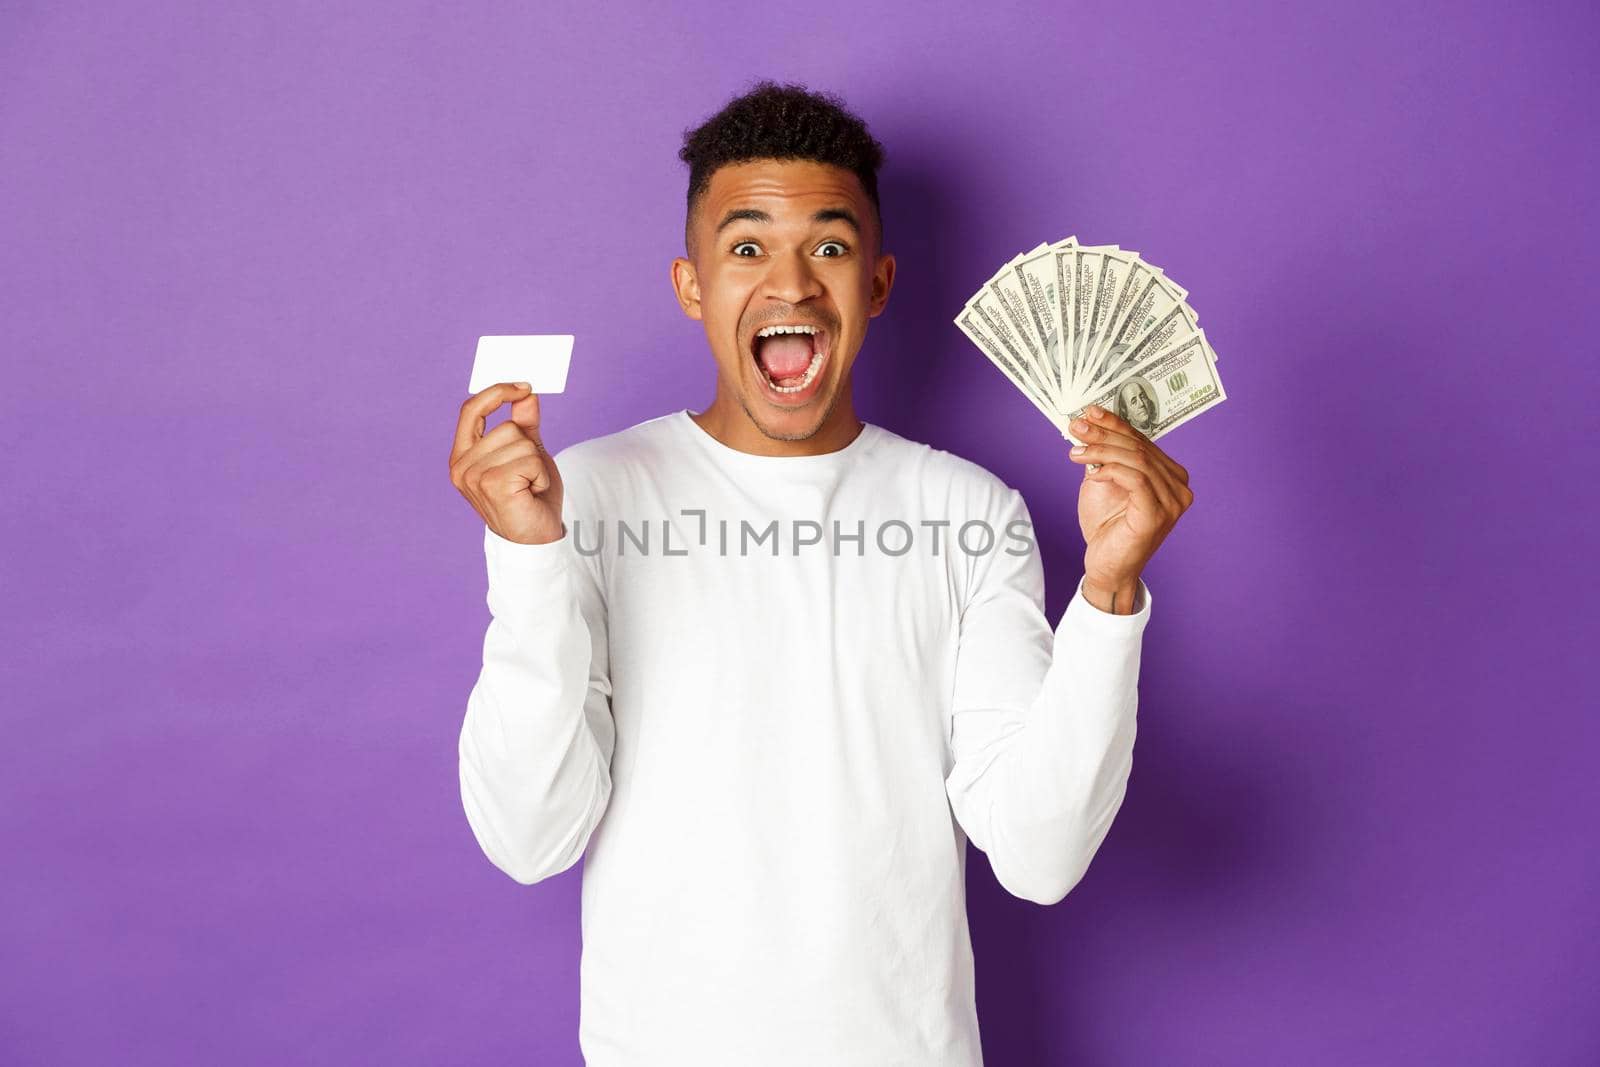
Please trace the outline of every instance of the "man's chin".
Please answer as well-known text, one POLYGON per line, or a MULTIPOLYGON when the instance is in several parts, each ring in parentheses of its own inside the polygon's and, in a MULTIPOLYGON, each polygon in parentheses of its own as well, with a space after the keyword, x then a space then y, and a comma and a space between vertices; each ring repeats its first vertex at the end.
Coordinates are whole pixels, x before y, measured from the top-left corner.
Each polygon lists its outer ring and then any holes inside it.
POLYGON ((761 396, 743 398, 742 406, 756 428, 768 439, 787 441, 799 441, 811 438, 821 430, 833 406, 836 394, 832 389, 818 394, 805 404, 790 408, 776 404, 761 396))

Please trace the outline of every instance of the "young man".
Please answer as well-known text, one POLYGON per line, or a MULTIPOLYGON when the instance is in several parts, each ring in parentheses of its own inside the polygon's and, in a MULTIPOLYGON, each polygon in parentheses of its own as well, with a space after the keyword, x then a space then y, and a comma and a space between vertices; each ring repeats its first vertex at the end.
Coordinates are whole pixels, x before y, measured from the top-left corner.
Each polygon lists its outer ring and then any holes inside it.
POLYGON ((1082 877, 1120 807, 1130 773, 1142 633, 1152 606, 1140 572, 1191 500, 1186 471, 1117 416, 1098 410, 1081 430, 1079 518, 1087 544, 1084 578, 1054 632, 1043 614, 1043 574, 1023 498, 982 467, 857 418, 849 377, 871 319, 886 307, 896 263, 883 249, 876 183, 881 147, 836 98, 764 82, 688 135, 681 157, 691 165, 685 257, 672 261, 672 282, 686 315, 702 322, 717 369, 716 395, 704 412, 675 411, 550 455, 540 441, 540 400, 514 384, 494 385, 463 403, 451 456, 451 479, 483 519, 491 620, 460 736, 460 786, 467 819, 487 858, 517 882, 531 885, 584 860, 579 1043, 590 1065, 946 1065, 981 1063, 964 892, 965 840, 982 848, 1007 891, 1043 905, 1060 900, 1082 877), (484 434, 484 416, 509 400, 511 418, 484 434))

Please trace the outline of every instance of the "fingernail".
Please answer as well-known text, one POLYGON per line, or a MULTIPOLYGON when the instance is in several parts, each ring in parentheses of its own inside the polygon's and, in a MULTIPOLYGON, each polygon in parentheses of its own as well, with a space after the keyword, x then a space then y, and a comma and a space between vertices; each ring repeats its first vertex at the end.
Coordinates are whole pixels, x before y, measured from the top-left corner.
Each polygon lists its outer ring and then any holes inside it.
POLYGON ((522 389, 527 389, 531 390, 531 384, 526 381, 520 381, 513 383, 513 384, 522 389))
POLYGON ((1089 424, 1082 418, 1072 421, 1070 428, 1080 433, 1085 431, 1089 428, 1089 424))
POLYGON ((1096 405, 1089 405, 1085 410, 1090 417, 1096 418, 1104 413, 1105 410, 1096 405))
POLYGON ((1070 451, 1070 454, 1076 456, 1082 455, 1086 450, 1086 446, 1082 445, 1074 446, 1070 451))

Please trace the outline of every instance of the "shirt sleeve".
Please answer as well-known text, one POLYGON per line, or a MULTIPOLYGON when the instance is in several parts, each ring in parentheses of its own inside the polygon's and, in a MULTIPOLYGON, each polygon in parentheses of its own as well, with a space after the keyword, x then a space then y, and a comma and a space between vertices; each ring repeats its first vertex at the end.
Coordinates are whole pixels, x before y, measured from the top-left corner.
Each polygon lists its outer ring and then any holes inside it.
MULTIPOLYGON (((974 557, 960 623, 951 722, 952 765, 945 784, 953 812, 969 839, 985 852, 1000 884, 1012 895, 1045 905, 1060 901, 1082 878, 1122 804, 1130 774, 1136 729, 1137 685, 1142 639, 1152 606, 1148 588, 1140 581, 1141 607, 1132 615, 1115 615, 1092 606, 1083 595, 1081 581, 1053 633, 1044 614, 1044 576, 1036 545, 1024 554, 1015 544, 974 557)), ((998 529, 1012 530, 1011 522, 1031 523, 1020 493, 1008 489, 998 529)))
POLYGON ((494 865, 520 884, 531 884, 568 869, 577 861, 605 810, 611 793, 610 761, 614 748, 604 602, 594 570, 575 552, 570 529, 558 541, 531 546, 503 538, 484 525, 484 548, 488 577, 487 601, 491 616, 484 639, 482 668, 468 699, 459 741, 460 790, 466 816, 480 847, 494 865))

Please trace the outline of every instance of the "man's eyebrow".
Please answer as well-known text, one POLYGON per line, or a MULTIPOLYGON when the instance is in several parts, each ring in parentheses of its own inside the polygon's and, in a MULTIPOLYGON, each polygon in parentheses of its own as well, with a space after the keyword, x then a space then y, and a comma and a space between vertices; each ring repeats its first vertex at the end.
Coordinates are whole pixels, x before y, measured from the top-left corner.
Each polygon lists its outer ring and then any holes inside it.
POLYGON ((814 222, 824 223, 834 221, 841 221, 845 223, 858 235, 860 234, 860 225, 854 213, 845 208, 832 208, 816 211, 812 217, 814 222))
POLYGON ((737 221, 747 221, 759 223, 769 223, 773 220, 768 213, 755 209, 746 208, 733 210, 728 213, 717 226, 715 233, 719 233, 728 226, 737 221))
MULTIPOLYGON (((773 221, 771 215, 758 209, 744 208, 729 211, 713 232, 719 233, 728 226, 738 221, 747 221, 757 223, 769 223, 773 221)), ((822 223, 841 221, 848 225, 855 233, 860 234, 860 224, 854 213, 847 208, 828 208, 816 211, 812 216, 812 222, 822 223)))

